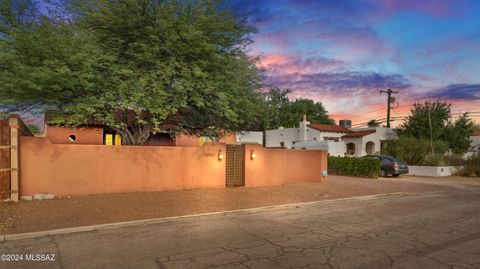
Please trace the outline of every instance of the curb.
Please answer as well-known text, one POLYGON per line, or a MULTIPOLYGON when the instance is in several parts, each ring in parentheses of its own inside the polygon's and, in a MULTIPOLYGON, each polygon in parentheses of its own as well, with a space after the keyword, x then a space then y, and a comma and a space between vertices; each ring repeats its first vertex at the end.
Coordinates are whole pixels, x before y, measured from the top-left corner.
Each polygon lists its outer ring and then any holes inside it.
POLYGON ((395 192, 393 193, 379 194, 353 197, 332 199, 330 200, 322 200, 307 202, 285 204, 259 207, 243 209, 212 212, 168 217, 157 218, 131 221, 84 226, 58 229, 35 232, 22 233, 16 234, 0 234, 0 242, 37 238, 40 237, 75 233, 104 230, 123 227, 140 226, 150 224, 154 224, 167 222, 182 219, 186 219, 198 217, 215 215, 254 212, 269 210, 279 210, 289 208, 295 208, 308 205, 341 201, 360 200, 371 200, 377 198, 404 195, 402 196, 413 195, 416 193, 402 192, 395 192))

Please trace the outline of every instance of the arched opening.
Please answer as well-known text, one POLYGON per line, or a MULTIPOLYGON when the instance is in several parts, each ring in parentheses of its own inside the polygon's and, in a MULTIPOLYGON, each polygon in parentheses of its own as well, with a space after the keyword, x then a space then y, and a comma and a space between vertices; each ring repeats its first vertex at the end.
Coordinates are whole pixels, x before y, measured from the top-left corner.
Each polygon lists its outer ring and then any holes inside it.
POLYGON ((347 146, 347 156, 351 156, 355 155, 355 144, 353 143, 347 143, 346 148, 347 146))
POLYGON ((370 155, 374 153, 375 151, 375 146, 374 142, 370 141, 368 142, 367 142, 365 146, 367 156, 368 155, 370 155))

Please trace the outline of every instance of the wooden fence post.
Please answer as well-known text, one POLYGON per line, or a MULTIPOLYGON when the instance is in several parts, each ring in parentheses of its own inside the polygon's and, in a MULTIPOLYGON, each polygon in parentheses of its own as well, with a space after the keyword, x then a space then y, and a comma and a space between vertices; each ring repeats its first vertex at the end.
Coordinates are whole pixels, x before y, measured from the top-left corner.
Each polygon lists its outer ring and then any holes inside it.
POLYGON ((19 125, 19 121, 18 117, 9 117, 10 137, 10 189, 11 187, 10 194, 10 199, 13 201, 19 201, 19 172, 18 167, 19 169, 18 150, 18 138, 19 134, 18 131, 19 125))

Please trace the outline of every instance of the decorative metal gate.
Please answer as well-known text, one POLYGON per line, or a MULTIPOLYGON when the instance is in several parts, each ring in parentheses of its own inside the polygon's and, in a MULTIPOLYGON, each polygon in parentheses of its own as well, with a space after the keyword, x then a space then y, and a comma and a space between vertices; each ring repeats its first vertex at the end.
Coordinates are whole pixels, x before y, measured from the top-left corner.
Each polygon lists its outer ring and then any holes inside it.
POLYGON ((226 187, 237 187, 244 186, 245 182, 244 178, 245 178, 244 172, 245 162, 245 147, 242 145, 227 145, 226 152, 226 187))

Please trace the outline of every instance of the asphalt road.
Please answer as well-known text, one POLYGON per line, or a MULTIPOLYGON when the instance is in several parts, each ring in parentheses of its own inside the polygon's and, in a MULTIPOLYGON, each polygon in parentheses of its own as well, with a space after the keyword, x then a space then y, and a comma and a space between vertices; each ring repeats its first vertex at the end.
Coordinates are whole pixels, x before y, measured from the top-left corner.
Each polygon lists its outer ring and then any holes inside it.
POLYGON ((0 254, 10 254, 23 255, 29 259, 54 258, 56 261, 0 261, 0 268, 204 268, 436 268, 480 268, 480 185, 452 189, 447 191, 420 193, 403 193, 373 197, 319 202, 301 205, 171 220, 160 223, 134 227, 128 227, 5 242, 0 243, 0 254), (25 256, 29 254, 54 254, 55 256, 25 256))

